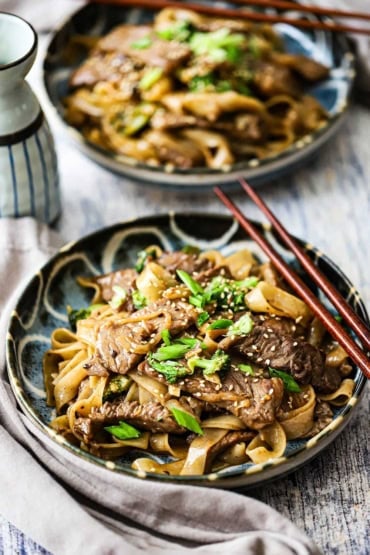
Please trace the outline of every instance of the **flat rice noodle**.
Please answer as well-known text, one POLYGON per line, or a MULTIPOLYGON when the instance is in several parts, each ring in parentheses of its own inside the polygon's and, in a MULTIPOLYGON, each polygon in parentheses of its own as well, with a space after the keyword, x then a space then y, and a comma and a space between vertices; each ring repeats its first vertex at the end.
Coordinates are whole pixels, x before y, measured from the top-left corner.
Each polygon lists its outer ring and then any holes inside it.
POLYGON ((153 302, 159 299, 167 288, 175 286, 177 282, 171 274, 165 268, 154 262, 148 262, 136 280, 136 286, 139 291, 149 302, 153 302))
POLYGON ((246 453, 253 462, 253 463, 258 464, 263 463, 269 460, 281 457, 284 453, 286 446, 286 437, 283 427, 277 422, 276 422, 262 429, 258 434, 247 446, 246 453))
POLYGON ((193 475, 201 475, 205 472, 209 450, 221 440, 228 432, 228 430, 210 428, 204 430, 203 436, 198 436, 191 442, 184 465, 179 475, 184 475, 188 476, 193 475))
POLYGON ((202 421, 202 428, 204 429, 209 428, 213 428, 231 430, 244 430, 245 426, 243 422, 237 417, 230 414, 226 414, 206 419, 202 421))
POLYGON ((261 281, 251 291, 247 293, 245 298, 248 306, 252 311, 274 314, 280 316, 289 317, 300 322, 304 326, 312 317, 312 313, 304 302, 295 296, 285 291, 266 282, 261 281))
POLYGON ((327 395, 317 395, 321 400, 326 401, 335 406, 343 406, 348 403, 353 394, 355 384, 354 380, 350 379, 344 379, 341 384, 339 388, 335 391, 327 395))
POLYGON ((241 280, 249 276, 251 268, 258 262, 256 260, 250 251, 246 249, 243 249, 225 258, 224 263, 229 269, 233 278, 236 280, 241 280))
POLYGON ((152 452, 158 453, 162 453, 169 454, 173 456, 178 459, 185 459, 188 449, 188 445, 184 443, 183 445, 178 444, 176 445, 171 445, 170 440, 172 439, 169 433, 153 433, 150 437, 150 448, 152 452))
POLYGON ((184 464, 184 459, 168 463, 160 463, 150 458, 138 458, 131 464, 132 468, 140 472, 147 473, 165 474, 172 475, 180 475, 184 464))
POLYGON ((299 438, 307 434, 312 428, 314 421, 314 412, 316 401, 315 390, 309 385, 302 388, 302 393, 291 395, 298 395, 302 398, 308 396, 306 402, 301 406, 290 411, 287 411, 279 415, 278 419, 285 432, 287 440, 299 438))

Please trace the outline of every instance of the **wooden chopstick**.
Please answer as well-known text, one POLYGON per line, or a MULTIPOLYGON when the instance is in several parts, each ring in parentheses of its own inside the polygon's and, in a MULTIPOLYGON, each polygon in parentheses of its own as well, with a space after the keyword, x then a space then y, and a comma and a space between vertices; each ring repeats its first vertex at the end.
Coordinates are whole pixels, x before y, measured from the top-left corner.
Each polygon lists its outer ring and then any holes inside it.
POLYGON ((324 307, 298 275, 294 272, 257 229, 242 213, 239 209, 223 191, 219 187, 215 187, 214 191, 223 203, 237 219, 241 226, 263 250, 280 273, 292 288, 305 302, 312 311, 321 321, 332 336, 345 350, 354 363, 359 367, 366 378, 370 379, 370 360, 360 348, 345 331, 325 307, 324 307))
POLYGON ((370 350, 370 331, 343 298, 336 289, 312 262, 304 251, 293 238, 282 224, 270 210, 258 194, 244 179, 239 179, 240 183, 247 194, 266 216, 276 231, 283 241, 290 249, 313 280, 326 295, 336 309, 362 342, 364 347, 370 350))
POLYGON ((361 34, 370 35, 370 28, 363 28, 346 25, 340 23, 334 22, 313 21, 304 19, 294 19, 280 15, 274 15, 248 10, 235 9, 188 2, 164 0, 92 0, 92 3, 99 4, 105 4, 146 8, 155 10, 169 7, 181 9, 188 9, 203 14, 223 18, 234 18, 256 22, 269 23, 286 23, 293 26, 305 29, 312 29, 329 31, 334 32, 347 32, 361 34))
POLYGON ((281 10, 292 10, 298 12, 302 12, 317 15, 333 17, 360 19, 367 21, 370 21, 370 13, 356 12, 345 10, 341 10, 310 5, 304 5, 285 0, 233 0, 234 4, 249 6, 257 6, 269 8, 275 8, 281 10))

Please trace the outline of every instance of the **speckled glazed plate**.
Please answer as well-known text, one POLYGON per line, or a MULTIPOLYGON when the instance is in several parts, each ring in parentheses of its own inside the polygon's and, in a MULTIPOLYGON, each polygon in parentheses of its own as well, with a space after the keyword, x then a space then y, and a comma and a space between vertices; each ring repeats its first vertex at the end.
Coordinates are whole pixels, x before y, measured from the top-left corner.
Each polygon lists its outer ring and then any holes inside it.
POLYGON ((125 22, 133 24, 144 23, 152 20, 154 11, 95 4, 89 4, 78 11, 55 33, 49 45, 44 63, 44 81, 49 98, 63 124, 76 146, 92 159, 113 171, 154 185, 184 191, 201 191, 219 183, 234 185, 237 178, 244 175, 254 186, 269 181, 293 170, 303 164, 337 132, 347 108, 354 78, 354 58, 344 35, 337 35, 323 31, 305 32, 286 24, 279 24, 274 26, 284 39, 287 51, 308 56, 328 66, 331 70, 328 79, 307 89, 307 93, 313 95, 322 104, 329 114, 328 122, 320 129, 303 137, 279 154, 260 160, 254 159, 236 164, 226 171, 201 168, 186 170, 175 170, 163 167, 153 167, 130 158, 108 152, 89 143, 80 132, 66 123, 64 116, 63 98, 67 95, 69 75, 87 55, 86 51, 77 50, 71 44, 71 40, 75 35, 90 36, 100 36, 105 34, 115 26, 125 22))
MULTIPOLYGON (((132 469, 130 465, 134 456, 107 462, 72 445, 48 426, 54 410, 47 406, 42 373, 42 357, 50 345, 50 333, 57 327, 67 325, 66 304, 78 308, 87 306, 91 300, 86 289, 81 288, 76 282, 76 276, 98 274, 134 264, 138 251, 150 244, 158 243, 163 249, 172 250, 180 248, 185 244, 197 245, 200 249, 219 249, 225 255, 241 248, 250 248, 262 261, 264 256, 252 241, 248 240, 236 222, 227 216, 207 215, 194 213, 146 217, 105 228, 76 242, 65 246, 32 278, 20 298, 11 316, 7 340, 7 359, 10 383, 21 408, 34 425, 53 440, 75 454, 95 464, 107 467, 109 471, 126 473, 143 478, 143 474, 132 469)), ((223 487, 255 486, 294 470, 306 463, 325 448, 346 426, 361 398, 366 380, 358 369, 354 369, 355 388, 353 395, 346 406, 335 409, 335 417, 331 424, 312 439, 289 441, 283 457, 258 465, 247 463, 204 476, 186 477, 173 477, 148 473, 149 478, 160 480, 172 480, 186 484, 193 483, 223 487)), ((365 307, 354 287, 334 263, 312 246, 302 243, 309 255, 365 321, 369 322, 365 307)), ((293 263, 291 254, 285 251, 267 227, 259 227, 289 263, 293 263)))

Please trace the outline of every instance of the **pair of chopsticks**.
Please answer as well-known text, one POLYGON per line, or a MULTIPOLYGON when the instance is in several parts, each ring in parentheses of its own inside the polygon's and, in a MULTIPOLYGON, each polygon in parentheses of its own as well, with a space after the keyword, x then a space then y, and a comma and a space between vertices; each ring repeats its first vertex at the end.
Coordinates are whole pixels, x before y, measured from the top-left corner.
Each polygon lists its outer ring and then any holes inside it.
MULTIPOLYGON (((326 308, 322 304, 297 274, 289 266, 251 222, 247 219, 233 202, 220 188, 216 187, 214 191, 223 203, 237 219, 241 226, 263 250, 286 281, 299 296, 303 299, 314 314, 318 317, 335 340, 342 346, 354 363, 358 365, 365 377, 370 379, 370 359, 354 340, 348 335, 344 329, 326 308)), ((247 194, 261 210, 270 222, 275 231, 294 254, 308 274, 316 284, 325 294, 361 342, 365 350, 370 351, 370 331, 334 287, 313 263, 303 250, 279 221, 256 192, 244 179, 240 179, 240 183, 247 194)))
MULTIPOLYGON (((161 9, 169 7, 180 9, 188 9, 203 14, 223 18, 234 18, 256 22, 269 23, 285 23, 305 29, 313 29, 330 31, 335 32, 347 32, 370 35, 370 28, 358 27, 330 20, 316 20, 291 18, 279 13, 273 14, 250 10, 201 4, 190 2, 163 0, 91 0, 95 3, 139 7, 153 9, 161 9)), ((370 15, 365 13, 325 8, 320 8, 315 6, 301 5, 288 0, 233 0, 233 3, 243 6, 254 6, 266 8, 275 8, 279 10, 299 12, 321 16, 332 17, 338 17, 344 19, 349 18, 353 18, 370 22, 370 15)))

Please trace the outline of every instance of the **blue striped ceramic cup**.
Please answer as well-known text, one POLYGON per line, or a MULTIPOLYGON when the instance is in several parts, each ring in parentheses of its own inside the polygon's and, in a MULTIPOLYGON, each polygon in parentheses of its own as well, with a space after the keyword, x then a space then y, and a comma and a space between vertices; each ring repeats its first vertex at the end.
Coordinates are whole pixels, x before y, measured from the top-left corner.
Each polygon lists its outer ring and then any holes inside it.
POLYGON ((59 215, 60 207, 57 162, 53 139, 47 122, 37 99, 25 78, 35 60, 37 49, 37 36, 32 26, 21 18, 12 14, 0 12, 0 182, 0 217, 11 217, 32 216, 49 224, 59 215))

